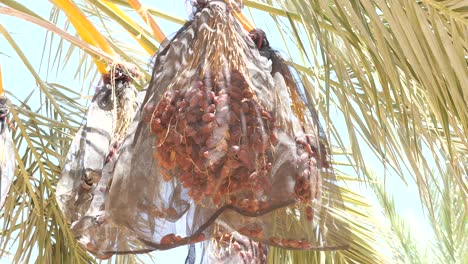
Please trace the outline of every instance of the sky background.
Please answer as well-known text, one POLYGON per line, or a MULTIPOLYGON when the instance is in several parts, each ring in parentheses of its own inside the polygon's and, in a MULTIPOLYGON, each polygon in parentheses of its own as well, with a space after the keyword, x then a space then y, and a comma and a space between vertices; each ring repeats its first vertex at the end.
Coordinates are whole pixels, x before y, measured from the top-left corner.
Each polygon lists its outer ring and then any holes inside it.
MULTIPOLYGON (((84 83, 74 76, 75 72, 70 71, 77 66, 71 65, 59 70, 57 75, 53 74, 48 76, 45 68, 45 63, 41 63, 46 35, 46 30, 22 20, 4 15, 0 15, 0 22, 9 32, 36 69, 41 68, 40 75, 49 82, 56 82, 64 84, 69 87, 79 89, 84 97, 90 94, 88 87, 83 87, 84 83)), ((413 234, 417 235, 421 241, 429 241, 432 232, 422 212, 419 201, 417 189, 412 181, 408 186, 404 185, 400 179, 395 177, 388 177, 387 187, 393 195, 399 212, 402 216, 411 226, 413 234)), ((4 86, 6 90, 21 99, 26 98, 37 86, 35 81, 16 53, 9 45, 7 41, 0 34, 0 61, 2 68, 4 86)), ((294 49, 288 49, 280 35, 274 22, 269 16, 261 12, 244 10, 245 14, 255 22, 256 26, 265 30, 269 39, 270 45, 288 55, 297 61, 301 61, 294 49)), ((149 0, 141 2, 168 14, 184 19, 188 19, 191 10, 185 0, 171 0, 161 1, 162 5, 149 0)), ((186 255, 186 247, 155 253, 156 263, 184 263, 186 255)), ((52 6, 47 0, 24 0, 20 2, 42 16, 48 17, 52 6)), ((162 20, 156 19, 166 36, 170 36, 179 29, 180 25, 162 20)), ((384 169, 368 148, 363 149, 371 164, 377 164, 371 169, 378 174, 384 174, 384 169)), ((359 193, 369 198, 370 203, 377 204, 374 196, 363 187, 357 187, 359 193)), ((346 131, 345 125, 337 123, 339 131, 346 131)), ((0 259, 0 263, 10 263, 7 258, 0 259)), ((291 45, 291 37, 286 36, 286 40, 291 45)), ((126 35, 122 28, 122 36, 126 35)), ((152 59, 148 56, 147 61, 152 59)))

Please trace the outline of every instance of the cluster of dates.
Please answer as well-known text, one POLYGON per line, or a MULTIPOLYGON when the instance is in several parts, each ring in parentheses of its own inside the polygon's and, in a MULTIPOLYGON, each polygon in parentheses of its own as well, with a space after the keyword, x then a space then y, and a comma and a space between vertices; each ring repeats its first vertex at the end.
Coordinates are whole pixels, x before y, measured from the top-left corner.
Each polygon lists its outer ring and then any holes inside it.
POLYGON ((193 243, 197 243, 202 241, 205 240, 205 236, 203 233, 199 233, 201 234, 196 235, 191 238, 186 237, 184 238, 178 235, 174 234, 169 234, 162 237, 160 241, 160 244, 164 246, 168 246, 184 244, 193 243))
POLYGON ((258 242, 252 240, 244 236, 242 236, 236 233, 231 233, 217 232, 213 238, 214 248, 213 253, 214 257, 217 261, 216 263, 220 262, 229 263, 266 263, 267 257, 267 248, 265 244, 258 242))
MULTIPOLYGON (((189 190, 189 194, 195 201, 214 205, 231 204, 249 212, 257 212, 269 207, 268 198, 271 191, 271 171, 275 148, 278 143, 277 132, 282 128, 275 126, 275 114, 261 105, 242 74, 233 70, 228 78, 205 78, 192 81, 191 86, 184 89, 171 89, 165 92, 157 105, 149 105, 145 108, 147 121, 151 122, 151 132, 156 135, 155 154, 161 173, 167 182, 175 177, 189 190)), ((295 194, 299 200, 310 200, 311 196, 310 172, 307 168, 314 162, 313 151, 306 141, 297 138, 298 163, 298 167, 304 167, 304 172, 296 176, 295 194)))
POLYGON ((295 249, 312 249, 313 247, 311 243, 305 239, 299 240, 294 239, 290 239, 274 237, 270 237, 269 241, 271 245, 288 248, 295 249))

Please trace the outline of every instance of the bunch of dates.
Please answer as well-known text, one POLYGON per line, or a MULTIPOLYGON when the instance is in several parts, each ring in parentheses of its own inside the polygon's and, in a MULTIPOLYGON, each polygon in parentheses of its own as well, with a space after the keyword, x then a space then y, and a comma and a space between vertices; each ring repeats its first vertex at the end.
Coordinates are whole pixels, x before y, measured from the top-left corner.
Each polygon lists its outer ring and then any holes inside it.
POLYGON ((217 232, 213 238, 214 248, 213 253, 214 257, 218 262, 231 263, 266 263, 267 257, 267 246, 263 243, 254 241, 244 236, 242 236, 236 233, 225 233, 217 232))
MULTIPOLYGON (((274 163, 275 147, 278 143, 278 133, 282 128, 276 125, 274 112, 262 105, 240 72, 232 71, 228 77, 221 75, 214 78, 205 77, 197 78, 187 87, 172 87, 165 92, 157 104, 148 104, 145 108, 145 118, 150 124, 151 132, 156 136, 155 145, 155 157, 161 173, 167 182, 176 178, 189 191, 189 195, 197 202, 213 206, 230 204, 249 212, 258 212, 270 206, 269 196, 272 191, 272 163, 274 163)), ((294 190, 297 200, 310 200, 315 192, 310 183, 313 175, 311 166, 315 166, 316 158, 312 145, 307 142, 307 137, 296 138, 297 166, 301 171, 293 176, 296 182, 294 190)))

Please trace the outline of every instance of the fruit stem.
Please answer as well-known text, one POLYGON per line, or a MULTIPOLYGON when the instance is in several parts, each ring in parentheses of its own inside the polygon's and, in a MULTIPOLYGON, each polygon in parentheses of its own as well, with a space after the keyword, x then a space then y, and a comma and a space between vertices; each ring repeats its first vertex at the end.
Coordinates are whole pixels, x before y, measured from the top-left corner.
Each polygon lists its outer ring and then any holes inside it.
POLYGON ((159 43, 162 43, 165 39, 166 38, 164 34, 156 22, 153 18, 149 13, 146 8, 143 7, 139 0, 127 0, 130 5, 151 28, 156 39, 159 43))

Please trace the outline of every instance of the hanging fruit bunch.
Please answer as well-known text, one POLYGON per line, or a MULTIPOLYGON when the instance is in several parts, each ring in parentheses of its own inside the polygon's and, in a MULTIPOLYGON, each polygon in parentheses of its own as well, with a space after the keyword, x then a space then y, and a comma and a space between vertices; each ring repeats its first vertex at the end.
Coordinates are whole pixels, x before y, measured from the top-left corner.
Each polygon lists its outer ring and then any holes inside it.
MULTIPOLYGON (((58 203, 71 225, 72 231, 78 239, 87 249, 98 257, 104 259, 111 256, 110 251, 114 252, 134 250, 138 250, 138 243, 129 241, 135 240, 130 231, 125 228, 115 226, 113 222, 109 221, 105 209, 105 204, 108 188, 112 181, 114 163, 118 160, 124 146, 123 143, 125 138, 130 136, 131 125, 136 114, 138 105, 142 98, 141 94, 138 98, 138 93, 132 83, 135 78, 139 78, 140 74, 134 66, 127 64, 115 64, 108 67, 108 73, 103 74, 103 85, 97 89, 93 98, 86 117, 86 122, 76 135, 70 147, 57 188, 56 194, 58 203)), ((120 162, 129 162, 127 159, 120 162)))
MULTIPOLYGON (((312 200, 309 194, 316 193, 315 200, 320 196, 320 184, 319 180, 315 186, 310 186, 311 175, 322 169, 330 169, 329 157, 326 138, 320 125, 316 111, 313 107, 307 107, 306 104, 313 105, 313 102, 306 102, 308 101, 304 94, 304 90, 300 91, 297 82, 285 60, 281 57, 279 53, 271 48, 268 40, 264 31, 260 29, 254 29, 249 32, 249 37, 253 40, 261 55, 269 59, 272 63, 272 68, 271 73, 274 78, 277 74, 281 76, 288 91, 288 95, 291 99, 291 109, 297 116, 302 129, 305 132, 303 136, 295 139, 297 145, 303 147, 297 149, 297 155, 308 163, 305 167, 303 174, 297 174, 294 189, 297 196, 300 200, 307 202, 312 200), (311 129, 317 132, 312 136, 307 134, 306 131, 311 129), (316 189, 311 192, 311 188, 316 189)), ((311 218, 311 209, 308 209, 308 218, 311 218)))
POLYGON ((212 238, 215 220, 220 219, 233 230, 254 240, 287 248, 314 249, 338 246, 342 224, 329 216, 327 207, 340 200, 332 178, 327 176, 329 165, 318 120, 307 106, 310 102, 301 95, 301 89, 287 73, 274 68, 284 65, 262 55, 256 43, 234 18, 230 6, 222 1, 196 1, 194 16, 157 55, 152 78, 142 105, 141 118, 132 141, 131 169, 117 162, 106 205, 112 220, 121 225, 129 227, 144 244, 155 249, 167 249, 212 238), (286 223, 291 217, 300 219, 292 230, 287 227, 279 229, 274 227, 277 222, 286 223))
POLYGON ((84 216, 89 206, 90 201, 89 197, 93 192, 102 175, 103 166, 111 160, 123 139, 136 111, 136 100, 137 92, 131 83, 132 78, 137 77, 137 73, 131 67, 129 71, 122 65, 111 66, 109 73, 103 76, 103 85, 97 89, 87 113, 85 125, 78 131, 69 151, 62 175, 57 187, 57 194, 58 202, 66 216, 73 222, 84 216))
POLYGON ((0 182, 0 208, 2 208, 4 204, 9 191, 11 185, 13 181, 16 164, 16 160, 14 146, 9 130, 7 119, 9 113, 8 100, 5 95, 3 90, 2 75, 0 66, 0 182))
MULTIPOLYGON (((278 97, 277 88, 272 79, 265 76, 266 66, 241 51, 245 49, 249 51, 241 35, 232 28, 226 27, 223 33, 218 32, 224 28, 217 28, 217 33, 205 32, 205 39, 193 42, 193 50, 200 50, 200 54, 213 54, 198 59, 198 65, 191 70, 191 75, 181 81, 175 80, 157 102, 149 102, 144 109, 151 131, 157 139, 154 143, 155 155, 160 172, 166 181, 176 180, 189 190, 190 197, 196 202, 209 207, 220 207, 225 204, 230 204, 247 212, 262 212, 273 206, 271 199, 272 185, 280 177, 291 177, 295 184, 294 191, 295 195, 287 198, 307 201, 319 198, 319 178, 316 168, 318 150, 315 144, 316 132, 312 130, 295 130, 292 123, 301 121, 301 117, 284 106, 278 97), (285 154, 283 148, 295 156, 295 160, 286 165, 282 164, 280 156, 285 154), (220 47, 226 40, 234 45, 222 52, 220 47), (289 168, 289 172, 274 170, 283 165, 289 168), (249 69, 248 64, 253 64, 257 68, 249 69)), ((224 16, 214 17, 213 25, 224 16)), ((218 2, 209 3, 214 7, 218 2)), ((203 35, 203 28, 198 34, 203 35)))
MULTIPOLYGON (((57 188, 57 201, 67 220, 70 224, 71 230, 77 239, 87 250, 101 259, 109 258, 114 254, 139 253, 149 252, 153 249, 145 245, 138 239, 128 226, 118 225, 110 219, 107 207, 109 190, 114 181, 119 181, 119 177, 115 178, 115 168, 120 167, 117 175, 126 174, 131 167, 131 153, 133 137, 140 119, 140 105, 146 92, 137 92, 134 86, 135 81, 141 81, 142 75, 134 65, 119 61, 119 56, 106 39, 93 25, 72 1, 51 1, 67 15, 81 39, 96 48, 93 58, 98 70, 102 75, 102 85, 97 88, 87 113, 84 123, 74 138, 65 161, 62 166, 63 170, 57 188)), ((148 14, 138 0, 128 2, 141 15, 153 31, 156 41, 161 42, 164 36, 156 23, 148 14)), ((145 33, 139 35, 128 31, 149 55, 154 53, 155 48, 145 33)), ((130 24, 134 25, 138 32, 143 32, 143 29, 114 4, 110 3, 102 3, 117 13, 130 24)))
POLYGON ((202 202, 203 197, 207 204, 218 206, 224 202, 236 204, 249 211, 263 210, 268 204, 260 200, 253 202, 243 200, 254 199, 255 194, 267 194, 271 192, 271 183, 268 176, 271 172, 271 167, 273 160, 273 147, 277 142, 277 136, 274 131, 274 117, 253 96, 253 92, 249 87, 242 74, 233 70, 229 75, 230 79, 222 79, 222 75, 211 79, 205 75, 202 80, 195 79, 187 89, 179 89, 165 93, 162 101, 157 105, 155 110, 145 108, 151 112, 151 130, 159 140, 155 142, 156 156, 164 179, 168 181, 176 177, 182 184, 184 188, 188 188, 190 196, 197 202, 202 202))
POLYGON ((298 121, 303 131, 313 130, 317 132, 315 140, 311 140, 310 135, 305 134, 305 138, 296 138, 296 144, 303 145, 305 150, 312 147, 313 151, 300 151, 296 154, 309 162, 306 170, 320 173, 319 182, 313 185, 314 181, 306 174, 298 175, 294 186, 295 193, 299 197, 298 202, 293 205, 283 207, 255 218, 240 216, 230 213, 223 214, 219 219, 229 223, 231 228, 238 230, 240 234, 247 236, 274 246, 292 249, 315 250, 328 250, 345 249, 348 245, 350 230, 345 218, 338 218, 331 214, 331 210, 344 210, 344 204, 332 169, 330 165, 330 158, 327 140, 319 122, 318 114, 314 108, 313 98, 307 97, 299 75, 282 57, 279 52, 271 48, 264 31, 260 29, 251 29, 249 35, 262 56, 268 59, 271 63, 271 74, 278 86, 283 87, 287 90, 287 96, 290 100, 289 106, 299 119, 298 121), (319 199, 301 196, 310 193, 309 188, 316 188, 320 194, 319 199), (306 140, 308 144, 304 144, 306 140))

